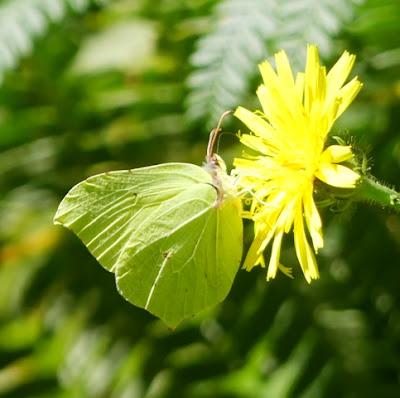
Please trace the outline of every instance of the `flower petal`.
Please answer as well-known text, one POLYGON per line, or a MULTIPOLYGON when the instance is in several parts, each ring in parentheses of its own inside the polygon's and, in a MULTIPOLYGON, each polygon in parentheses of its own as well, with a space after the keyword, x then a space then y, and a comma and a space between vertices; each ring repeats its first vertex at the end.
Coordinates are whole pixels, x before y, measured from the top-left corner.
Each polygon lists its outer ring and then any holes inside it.
POLYGON ((297 95, 300 101, 303 101, 304 91, 304 86, 305 74, 302 72, 298 72, 296 76, 295 87, 297 95))
POLYGON ((321 162, 324 163, 340 163, 350 159, 353 157, 353 153, 351 149, 351 146, 337 145, 331 145, 322 153, 321 158, 321 162))
POLYGON ((274 155, 274 152, 270 145, 267 145, 267 141, 264 140, 258 136, 254 135, 247 134, 243 134, 239 136, 241 143, 245 145, 251 149, 265 155, 270 156, 274 155))
POLYGON ((337 117, 338 117, 344 112, 354 99, 357 95, 361 89, 363 85, 358 79, 356 76, 354 79, 353 79, 342 88, 339 92, 339 96, 341 100, 337 113, 337 117))
POLYGON ((303 217, 301 207, 299 207, 299 210, 295 218, 294 223, 294 240, 296 253, 305 277, 305 278, 309 284, 312 279, 319 279, 319 274, 315 257, 308 243, 304 229, 303 217))
POLYGON ((327 101, 332 101, 337 94, 338 90, 342 87, 348 76, 354 64, 355 60, 355 56, 351 54, 346 50, 335 64, 330 70, 327 76, 327 101))
POLYGON ((275 61, 279 83, 279 87, 281 95, 287 104, 290 111, 296 119, 301 119, 303 115, 302 96, 302 91, 300 97, 298 94, 298 88, 296 87, 297 81, 297 77, 295 83, 291 67, 289 61, 285 52, 282 50, 275 54, 275 61))
POLYGON ((354 188, 360 176, 355 172, 349 168, 338 164, 332 163, 321 163, 319 168, 315 174, 317 178, 326 183, 333 186, 343 188, 354 188))
POLYGON ((278 76, 282 82, 283 82, 294 87, 294 81, 292 72, 289 61, 285 52, 285 51, 282 50, 275 54, 275 62, 278 76))
POLYGON ((267 281, 271 279, 275 278, 279 265, 280 254, 281 250, 281 246, 283 234, 283 230, 281 230, 276 233, 273 241, 271 254, 267 274, 267 281))
POLYGON ((261 117, 250 111, 244 108, 239 106, 233 114, 240 120, 256 135, 261 137, 270 142, 274 142, 276 134, 274 130, 270 124, 265 120, 261 117))
POLYGON ((256 229, 254 239, 249 249, 244 262, 243 268, 249 271, 257 265, 262 263, 261 257, 263 252, 265 248, 268 244, 273 236, 275 229, 274 224, 264 223, 259 223, 255 224, 256 229))
POLYGON ((307 45, 307 56, 305 72, 304 103, 304 107, 307 114, 310 114, 312 107, 316 97, 317 91, 318 82, 320 73, 320 67, 318 51, 317 47, 314 45, 307 45))
POLYGON ((312 191, 312 185, 305 194, 303 198, 304 216, 311 238, 313 244, 314 250, 317 253, 319 249, 323 247, 322 226, 322 222, 318 211, 313 198, 312 191))

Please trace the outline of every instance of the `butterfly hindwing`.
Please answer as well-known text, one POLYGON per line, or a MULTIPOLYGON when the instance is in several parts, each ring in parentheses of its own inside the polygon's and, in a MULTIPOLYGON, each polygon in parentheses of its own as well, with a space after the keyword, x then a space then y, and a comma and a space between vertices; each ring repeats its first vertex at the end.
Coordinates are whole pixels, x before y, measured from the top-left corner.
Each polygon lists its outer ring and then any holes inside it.
POLYGON ((183 319, 194 315, 202 310, 223 300, 229 292, 238 268, 242 254, 241 250, 242 226, 236 203, 227 201, 218 209, 212 206, 204 209, 194 217, 183 218, 170 234, 162 237, 157 241, 146 247, 143 251, 135 252, 133 257, 127 249, 125 265, 118 268, 116 274, 118 287, 122 294, 134 304, 144 308, 162 319, 170 326, 175 326, 183 319), (140 264, 149 263, 154 265, 151 271, 140 264), (231 219, 229 223, 225 222, 227 218, 231 219))

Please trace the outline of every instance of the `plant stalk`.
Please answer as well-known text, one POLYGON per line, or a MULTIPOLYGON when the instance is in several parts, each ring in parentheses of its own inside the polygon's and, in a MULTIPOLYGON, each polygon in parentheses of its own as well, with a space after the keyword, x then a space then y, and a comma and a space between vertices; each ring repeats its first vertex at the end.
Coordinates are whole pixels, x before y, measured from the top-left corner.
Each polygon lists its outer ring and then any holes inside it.
POLYGON ((360 184, 356 188, 353 196, 353 200, 361 202, 366 202, 395 210, 395 211, 400 212, 400 194, 393 189, 381 183, 371 176, 363 176, 360 184))

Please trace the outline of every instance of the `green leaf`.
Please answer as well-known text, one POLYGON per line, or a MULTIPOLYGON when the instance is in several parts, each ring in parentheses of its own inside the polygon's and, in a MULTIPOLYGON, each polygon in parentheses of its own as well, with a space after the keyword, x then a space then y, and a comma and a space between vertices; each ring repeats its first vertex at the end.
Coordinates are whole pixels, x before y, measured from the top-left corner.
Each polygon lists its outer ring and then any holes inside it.
POLYGON ((92 177, 74 187, 61 203, 53 221, 70 229, 79 237, 102 266, 115 274, 119 293, 132 303, 147 310, 161 319, 170 327, 174 327, 183 319, 194 315, 202 310, 223 300, 229 292, 239 265, 242 253, 242 223, 240 213, 240 200, 228 194, 219 204, 217 189, 210 174, 201 167, 180 163, 170 163, 150 167, 106 173, 92 177))
POLYGON ((358 0, 282 0, 278 2, 274 0, 223 0, 216 3, 213 17, 214 25, 210 27, 209 32, 201 37, 190 60, 193 69, 187 81, 189 91, 186 103, 187 107, 187 116, 190 120, 206 122, 209 127, 213 126, 221 113, 225 110, 234 108, 245 101, 252 81, 258 75, 256 64, 268 58, 277 51, 283 49, 287 52, 296 71, 303 69, 307 43, 318 45, 322 58, 330 57, 335 51, 334 37, 353 19, 358 0))
POLYGON ((39 37, 44 36, 49 27, 52 23, 60 23, 71 12, 80 14, 86 12, 93 5, 102 5, 108 2, 107 0, 10 0, 0 4, 0 83, 5 72, 16 67, 20 59, 33 51, 35 40, 39 37))

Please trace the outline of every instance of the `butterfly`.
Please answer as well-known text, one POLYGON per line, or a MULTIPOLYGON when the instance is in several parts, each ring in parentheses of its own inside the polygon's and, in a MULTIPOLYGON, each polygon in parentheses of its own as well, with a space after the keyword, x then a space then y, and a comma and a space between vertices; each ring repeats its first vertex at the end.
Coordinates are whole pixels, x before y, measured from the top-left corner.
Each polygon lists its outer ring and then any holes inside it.
POLYGON ((241 261, 243 243, 242 206, 233 182, 227 174, 224 162, 213 150, 223 116, 217 127, 211 132, 207 150, 206 161, 203 167, 187 163, 168 163, 128 170, 113 171, 95 175, 76 185, 69 191, 60 204, 54 218, 54 223, 64 226, 77 235, 90 252, 105 269, 115 274, 117 290, 129 302, 150 312, 172 328, 176 327, 183 319, 192 317, 201 311, 222 301, 229 292, 241 261))

